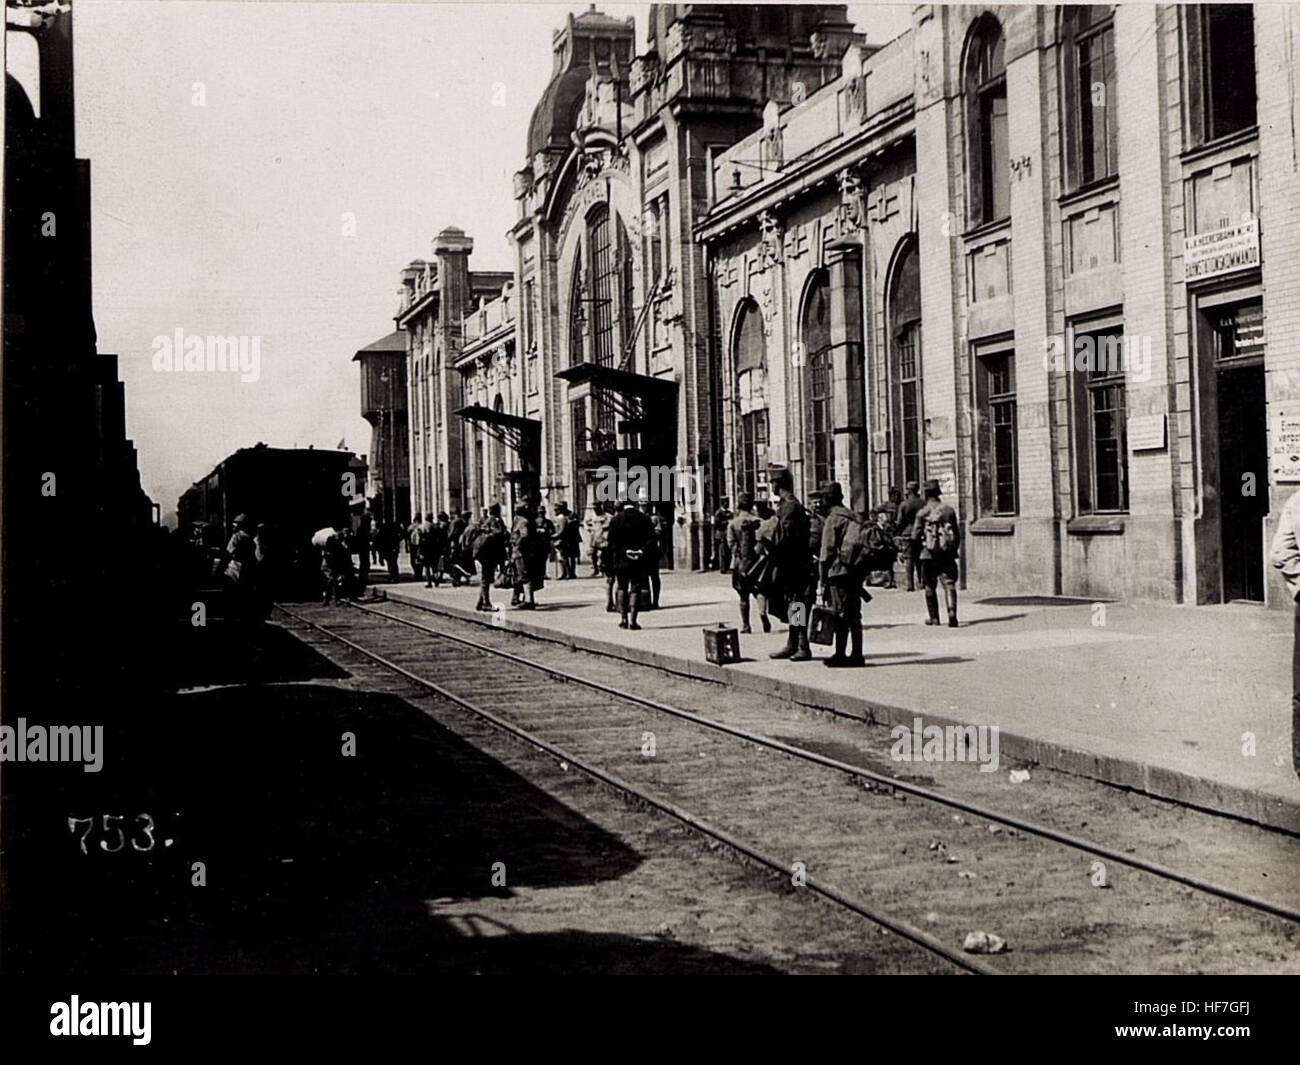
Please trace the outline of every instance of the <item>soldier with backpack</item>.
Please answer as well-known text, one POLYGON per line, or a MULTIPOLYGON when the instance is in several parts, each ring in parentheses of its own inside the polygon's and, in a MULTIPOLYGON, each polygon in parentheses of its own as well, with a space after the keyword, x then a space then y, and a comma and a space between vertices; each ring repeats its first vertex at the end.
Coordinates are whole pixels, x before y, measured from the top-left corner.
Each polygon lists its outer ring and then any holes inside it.
POLYGON ((949 627, 958 627, 956 582, 958 574, 957 562, 959 534, 956 514, 952 507, 941 501, 938 480, 926 480, 924 488, 925 505, 916 515, 916 527, 919 533, 921 569, 928 614, 926 625, 940 625, 937 592, 937 585, 942 583, 949 627))
MULTIPOLYGON (((738 498, 736 512, 727 525, 725 539, 732 565, 731 569, 732 585, 739 597, 742 626, 741 633, 752 633, 750 617, 750 597, 754 592, 749 583, 748 572, 758 559, 758 531, 762 521, 753 511, 753 498, 748 492, 742 492, 738 498)), ((761 596, 755 596, 759 599, 761 624, 764 633, 771 632, 771 623, 766 611, 766 605, 761 596)))
POLYGON ((864 666, 862 619, 862 583, 873 563, 871 527, 863 524, 855 513, 844 505, 842 485, 832 481, 822 489, 822 498, 827 507, 819 559, 822 582, 822 600, 835 611, 834 652, 824 663, 831 668, 864 666), (851 643, 851 652, 846 657, 845 650, 851 643))
POLYGON ((480 569, 480 595, 475 610, 494 611, 490 593, 496 569, 507 559, 508 534, 501 516, 500 504, 493 504, 488 513, 476 528, 472 541, 472 554, 480 569))

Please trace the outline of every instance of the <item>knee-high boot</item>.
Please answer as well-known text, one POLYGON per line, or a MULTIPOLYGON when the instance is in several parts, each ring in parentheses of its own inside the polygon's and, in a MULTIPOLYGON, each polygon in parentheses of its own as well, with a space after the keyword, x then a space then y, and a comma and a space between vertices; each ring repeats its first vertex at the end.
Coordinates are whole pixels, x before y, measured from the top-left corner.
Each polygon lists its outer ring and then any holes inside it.
POLYGON ((939 624, 939 612, 937 592, 934 588, 926 587, 924 592, 928 615, 926 625, 935 625, 939 624))
POLYGON ((769 657, 773 659, 789 659, 793 657, 799 649, 798 633, 799 627, 792 625, 788 628, 787 643, 784 648, 769 654, 769 657))
POLYGON ((797 649, 790 657, 790 661, 805 661, 810 660, 812 656, 807 634, 807 626, 797 626, 796 638, 797 642, 797 649))
POLYGON ((863 631, 861 623, 856 623, 850 629, 850 647, 851 651, 849 660, 851 664, 858 665, 866 664, 863 653, 863 631))
POLYGON ((742 623, 741 633, 752 633, 750 619, 750 603, 748 599, 740 600, 740 615, 742 623))
POLYGON ((957 610, 957 590, 954 584, 949 584, 944 587, 945 604, 948 620, 949 627, 958 627, 957 610))

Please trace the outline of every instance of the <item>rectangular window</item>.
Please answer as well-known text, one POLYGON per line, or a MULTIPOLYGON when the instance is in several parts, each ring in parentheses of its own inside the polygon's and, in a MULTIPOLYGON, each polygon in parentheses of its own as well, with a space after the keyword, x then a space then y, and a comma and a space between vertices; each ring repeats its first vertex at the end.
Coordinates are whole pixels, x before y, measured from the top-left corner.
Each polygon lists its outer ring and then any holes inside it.
MULTIPOLYGON (((578 457, 589 448, 585 400, 578 399, 570 402, 571 451, 576 464, 578 457)), ((574 475, 576 514, 584 514, 587 506, 587 483, 580 469, 575 466, 574 475)))
POLYGON ((1010 208, 1008 112, 1005 81, 982 94, 979 101, 981 148, 982 198, 980 222, 988 222, 1008 217, 1010 208))
POLYGON ((918 359, 920 323, 911 323, 904 327, 895 339, 897 376, 895 408, 897 413, 898 438, 897 442, 900 482, 920 481, 922 469, 921 440, 921 385, 918 359))
POLYGON ((615 249, 611 247, 609 216, 603 213, 589 225, 589 239, 593 288, 591 314, 593 321, 592 334, 594 361, 601 366, 614 366, 615 352, 614 302, 617 273, 615 249))
POLYGON ((1256 125, 1257 119, 1253 9, 1248 3, 1183 7, 1188 79, 1187 94, 1189 133, 1194 144, 1206 143, 1256 125))
POLYGON ((1078 464, 1077 487, 1080 514, 1124 513, 1129 509, 1126 426, 1125 367, 1122 329, 1117 326, 1092 332, 1074 333, 1070 368, 1074 381, 1078 464))
POLYGON ((1115 173, 1117 159, 1115 109, 1116 92, 1113 22, 1104 8, 1072 8, 1066 27, 1066 69, 1064 81, 1067 131, 1068 186, 1074 189, 1111 176, 1115 173))
POLYGON ((832 410, 832 348, 826 348, 813 354, 809 362, 809 384, 810 390, 812 459, 814 482, 817 486, 832 481, 834 477, 832 410))
POLYGON ((523 343, 526 349, 537 345, 535 309, 535 282, 530 279, 524 284, 524 297, 523 316, 524 332, 523 343))
POLYGON ((1018 447, 1014 356, 1011 350, 978 355, 976 362, 977 418, 978 435, 977 454, 981 515, 1008 516, 1018 513, 1018 447))
POLYGON ((664 220, 662 214, 663 197, 651 203, 649 210, 649 231, 647 236, 650 271, 649 276, 652 284, 660 278, 664 263, 664 220))
POLYGON ((768 410, 760 409, 742 416, 741 445, 737 463, 737 492, 750 492, 756 499, 767 497, 766 467, 768 436, 768 410))

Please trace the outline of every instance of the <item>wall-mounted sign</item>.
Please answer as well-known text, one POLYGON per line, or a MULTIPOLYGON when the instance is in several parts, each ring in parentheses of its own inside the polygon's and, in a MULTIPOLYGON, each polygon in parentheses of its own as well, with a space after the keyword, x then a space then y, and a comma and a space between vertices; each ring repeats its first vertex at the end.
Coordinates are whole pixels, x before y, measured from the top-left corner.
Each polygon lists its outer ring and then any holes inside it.
POLYGON ((1239 224, 1190 236, 1184 239, 1184 257, 1185 279, 1191 281, 1250 267, 1257 267, 1260 263, 1260 250, 1258 221, 1252 218, 1239 224))
POLYGON ((926 478, 938 481, 941 495, 946 498, 949 503, 955 507, 957 502, 957 474, 956 451, 928 451, 926 458, 926 478))
POLYGON ((1270 460, 1271 478, 1274 483, 1290 482, 1295 483, 1300 482, 1300 414, 1282 414, 1272 417, 1270 427, 1271 453, 1270 460))
POLYGON ((1167 419, 1164 413, 1158 414, 1133 416, 1127 420, 1127 437, 1130 450, 1134 452, 1156 450, 1163 450, 1166 446, 1166 435, 1167 419))

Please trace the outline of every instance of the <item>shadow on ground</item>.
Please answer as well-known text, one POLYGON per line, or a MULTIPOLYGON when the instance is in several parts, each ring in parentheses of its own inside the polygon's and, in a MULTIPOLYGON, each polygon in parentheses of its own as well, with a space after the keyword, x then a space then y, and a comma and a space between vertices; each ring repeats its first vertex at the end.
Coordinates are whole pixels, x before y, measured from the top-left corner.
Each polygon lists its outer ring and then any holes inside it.
POLYGON ((587 971, 738 971, 749 966, 673 943, 571 932, 524 935, 501 927, 486 935, 474 926, 429 915, 431 900, 470 900, 618 878, 638 867, 642 856, 397 697, 304 679, 343 674, 281 629, 265 626, 210 634, 204 670, 182 657, 172 666, 182 685, 238 685, 185 693, 142 690, 136 699, 98 705, 87 692, 75 708, 44 707, 46 721, 103 724, 103 769, 87 774, 79 765, 6 763, 4 775, 4 969, 5 973, 111 975, 136 973, 587 971), (493 872, 503 872, 507 886, 493 886, 493 872))

